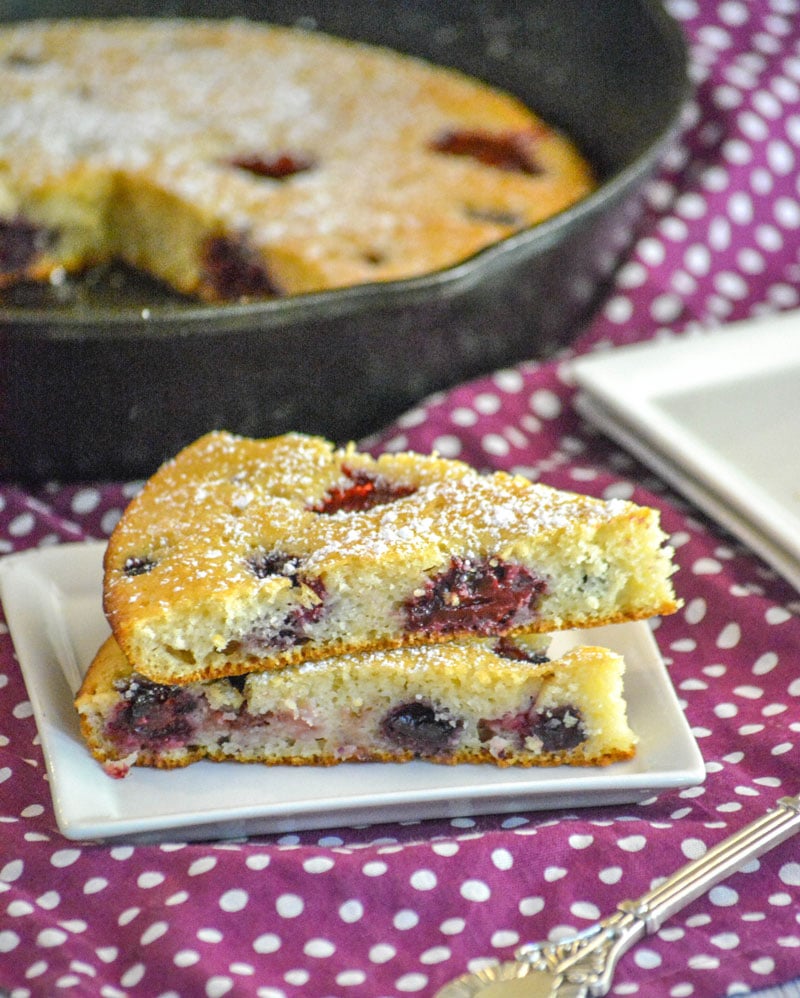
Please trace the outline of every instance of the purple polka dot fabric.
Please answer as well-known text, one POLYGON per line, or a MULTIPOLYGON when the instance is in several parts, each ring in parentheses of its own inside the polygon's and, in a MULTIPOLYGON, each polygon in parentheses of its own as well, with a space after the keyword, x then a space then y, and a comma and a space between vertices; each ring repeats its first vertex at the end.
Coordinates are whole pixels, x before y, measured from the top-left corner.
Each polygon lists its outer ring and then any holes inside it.
MULTIPOLYGON (((668 5, 689 38, 694 96, 686 110, 682 135, 647 190, 647 215, 634 245, 593 322, 561 357, 492 374, 422 403, 366 444, 373 450, 435 450, 485 468, 511 469, 556 486, 607 497, 621 496, 657 506, 675 545, 683 610, 659 623, 655 636, 708 769, 704 785, 662 791, 642 804, 568 809, 329 829, 200 844, 169 840, 150 845, 75 843, 59 835, 32 711, 7 628, 0 617, 0 994, 30 996, 330 998, 428 996, 461 972, 510 958, 518 944, 581 930, 773 806, 777 798, 800 791, 800 596, 740 543, 577 416, 565 361, 575 354, 658 337, 690 335, 695 330, 798 306, 800 294, 800 9, 796 0, 674 0, 668 5)), ((720 998, 776 987, 800 975, 800 837, 760 857, 679 913, 621 959, 612 995, 720 998)), ((106 538, 140 482, 28 487, 0 484, 0 554, 77 540, 106 538)))

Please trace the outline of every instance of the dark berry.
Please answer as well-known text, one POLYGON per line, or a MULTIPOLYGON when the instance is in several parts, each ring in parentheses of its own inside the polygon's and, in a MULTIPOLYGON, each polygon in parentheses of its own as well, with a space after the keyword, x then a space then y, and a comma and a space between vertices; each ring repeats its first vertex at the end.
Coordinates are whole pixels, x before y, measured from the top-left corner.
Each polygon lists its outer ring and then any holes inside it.
POLYGON ((333 488, 317 503, 311 509, 316 513, 331 514, 342 510, 348 512, 362 512, 379 505, 387 504, 414 493, 417 487, 392 483, 381 477, 373 478, 363 472, 343 469, 345 474, 352 484, 333 488))
POLYGON ((247 559, 247 563, 257 578, 263 579, 276 575, 283 575, 295 580, 300 566, 300 560, 296 557, 277 551, 271 552, 256 552, 247 559))
POLYGON ((568 706, 546 711, 539 715, 532 726, 531 731, 533 735, 541 739, 544 749, 549 752, 557 752, 572 749, 586 740, 587 736, 580 712, 568 706))
POLYGON ((381 726, 383 736, 389 741, 400 748, 421 755, 429 755, 445 751, 451 747, 458 738, 459 733, 463 726, 463 721, 454 717, 448 710, 438 708, 426 701, 414 701, 393 707, 383 719, 381 726))
POLYGON ((580 711, 570 706, 561 707, 538 712, 532 704, 527 710, 506 714, 499 718, 481 720, 478 726, 479 736, 484 743, 495 737, 507 738, 515 749, 523 749, 527 737, 534 737, 540 740, 545 752, 556 753, 572 749, 586 740, 587 735, 580 711))
POLYGON ((464 210, 467 218, 474 221, 510 227, 519 227, 524 221, 520 216, 510 211, 504 211, 499 209, 489 208, 483 208, 467 206, 464 210))
POLYGON ((251 297, 273 297, 279 295, 280 291, 273 283, 265 269, 261 260, 243 239, 235 239, 224 236, 215 236, 207 239, 202 256, 202 266, 204 277, 216 296, 222 300, 231 301, 251 297))
POLYGON ((524 567, 493 558, 477 563, 454 557, 448 569, 427 581, 422 591, 405 604, 407 626, 410 630, 431 633, 455 633, 495 634, 529 622, 533 619, 541 596, 546 590, 546 583, 524 567))
POLYGON ((228 682, 241 694, 245 693, 244 692, 247 676, 245 674, 241 675, 228 676, 228 682))
POLYGON ((168 744, 185 744, 193 733, 195 726, 192 716, 198 706, 198 701, 193 693, 182 687, 160 684, 134 675, 128 682, 118 685, 122 699, 108 725, 108 735, 122 744, 163 747, 168 744))
POLYGON ((551 661, 545 652, 535 652, 524 647, 516 643, 512 638, 507 637, 503 637, 493 645, 493 651, 499 656, 509 659, 519 661, 526 661, 535 664, 543 664, 551 661))
POLYGON ((436 152, 472 158, 485 165, 508 171, 536 175, 542 172, 534 159, 531 151, 532 133, 518 132, 509 132, 498 134, 476 130, 455 130, 445 132, 431 142, 431 148, 436 152))
POLYGON ((294 583, 306 585, 318 596, 319 602, 309 606, 292 608, 278 629, 268 629, 260 624, 256 624, 243 639, 243 645, 250 653, 258 655, 270 649, 284 650, 307 643, 310 639, 306 629, 321 619, 325 612, 327 591, 321 579, 317 578, 297 578, 294 583))
POLYGON ((51 231, 21 218, 0 220, 0 275, 12 275, 21 274, 38 256, 49 248, 55 240, 55 234, 51 231))
POLYGON ((272 155, 256 153, 238 155, 229 160, 230 165, 260 177, 281 180, 297 174, 311 170, 316 164, 312 158, 303 154, 293 154, 284 152, 272 155))
POLYGON ((153 569, 156 564, 155 560, 145 556, 132 556, 127 558, 123 566, 123 571, 126 576, 132 577, 147 573, 153 569))

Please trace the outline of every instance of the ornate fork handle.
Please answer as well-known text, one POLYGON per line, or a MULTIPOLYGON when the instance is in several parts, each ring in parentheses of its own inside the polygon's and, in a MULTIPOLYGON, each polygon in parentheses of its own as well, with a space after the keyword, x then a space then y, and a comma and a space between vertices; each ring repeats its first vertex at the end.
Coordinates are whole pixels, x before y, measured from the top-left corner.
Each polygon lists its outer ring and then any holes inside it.
POLYGON ((615 967, 620 957, 643 936, 654 933, 670 917, 753 858, 774 847, 795 833, 800 826, 800 797, 786 797, 779 800, 776 807, 706 852, 701 858, 687 864, 637 900, 621 902, 614 913, 586 931, 557 943, 525 944, 515 954, 518 962, 530 964, 532 970, 546 971, 553 979, 558 998, 586 998, 607 994, 615 967))
POLYGON ((687 864, 637 900, 621 902, 614 913, 586 930, 556 943, 525 944, 516 951, 514 960, 457 978, 437 993, 437 998, 573 998, 597 998, 608 993, 616 964, 622 955, 641 938, 658 930, 664 921, 749 861, 779 844, 800 829, 800 797, 786 797, 779 800, 776 807, 707 851, 700 859, 687 864))

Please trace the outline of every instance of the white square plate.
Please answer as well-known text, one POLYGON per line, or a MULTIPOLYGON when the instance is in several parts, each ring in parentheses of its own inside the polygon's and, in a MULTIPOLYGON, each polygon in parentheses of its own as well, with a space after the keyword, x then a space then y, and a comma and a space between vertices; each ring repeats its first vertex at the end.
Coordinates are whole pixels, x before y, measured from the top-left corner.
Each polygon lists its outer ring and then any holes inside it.
POLYGON ((800 311, 737 323, 713 332, 613 349, 581 357, 570 366, 580 391, 575 404, 583 414, 647 464, 760 555, 795 586, 800 589, 800 461, 796 442, 800 438, 800 311))
POLYGON ((202 762, 174 771, 135 769, 122 781, 109 778, 84 747, 72 700, 83 673, 109 629, 101 610, 102 543, 62 545, 8 556, 0 560, 0 594, 39 729, 59 827, 67 838, 145 840, 219 838, 371 823, 641 801, 664 789, 701 783, 706 772, 647 623, 629 624, 561 636, 563 644, 587 640, 614 648, 627 660, 626 688, 630 723, 641 739, 635 759, 601 768, 502 769, 491 766, 440 766, 419 762, 403 764, 348 764, 327 768, 302 768, 202 762))

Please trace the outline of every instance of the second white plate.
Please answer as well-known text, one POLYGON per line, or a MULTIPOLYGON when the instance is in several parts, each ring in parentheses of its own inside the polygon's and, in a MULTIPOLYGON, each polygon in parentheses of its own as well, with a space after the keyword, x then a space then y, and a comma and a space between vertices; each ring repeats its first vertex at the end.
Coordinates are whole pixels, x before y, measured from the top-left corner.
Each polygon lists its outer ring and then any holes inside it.
POLYGON ((440 766, 419 762, 404 764, 349 764, 328 768, 298 768, 201 762, 180 770, 135 769, 123 780, 110 779, 90 756, 82 740, 72 699, 86 667, 109 630, 101 610, 102 543, 63 545, 5 557, 0 562, 0 594, 41 737, 59 827, 67 838, 145 840, 220 838, 361 824, 642 801, 660 790, 701 783, 705 767, 647 623, 628 624, 559 636, 562 645, 591 642, 608 646, 625 655, 627 666, 625 686, 630 722, 640 739, 635 759, 603 768, 502 769, 490 766, 440 766))
POLYGON ((580 391, 575 404, 584 415, 646 463, 760 555, 795 586, 800 589, 800 466, 795 455, 800 434, 800 312, 791 312, 733 324, 713 332, 616 348, 578 358, 570 367, 580 391))

